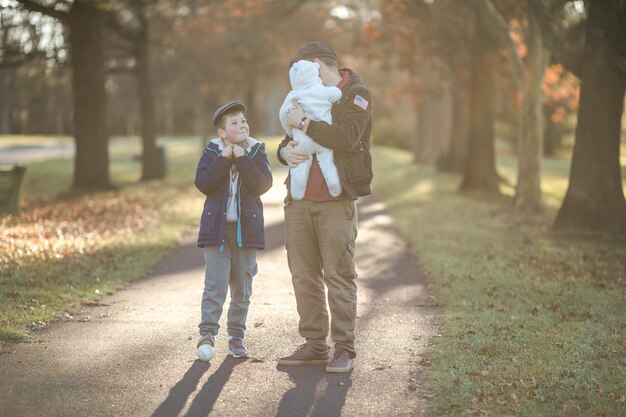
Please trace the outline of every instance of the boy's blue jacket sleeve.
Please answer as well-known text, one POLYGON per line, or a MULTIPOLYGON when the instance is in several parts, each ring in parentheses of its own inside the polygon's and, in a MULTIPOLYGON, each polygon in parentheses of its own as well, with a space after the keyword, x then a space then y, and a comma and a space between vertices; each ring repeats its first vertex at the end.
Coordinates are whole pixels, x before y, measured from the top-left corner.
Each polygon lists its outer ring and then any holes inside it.
POLYGON ((216 191, 226 183, 229 173, 231 164, 230 160, 221 156, 221 154, 209 148, 205 149, 197 167, 195 181, 195 185, 204 195, 209 195, 216 191))
POLYGON ((252 195, 259 196, 265 193, 271 188, 273 181, 271 171, 265 149, 265 145, 262 143, 252 149, 249 154, 234 159, 238 172, 242 179, 242 186, 246 188, 252 195))

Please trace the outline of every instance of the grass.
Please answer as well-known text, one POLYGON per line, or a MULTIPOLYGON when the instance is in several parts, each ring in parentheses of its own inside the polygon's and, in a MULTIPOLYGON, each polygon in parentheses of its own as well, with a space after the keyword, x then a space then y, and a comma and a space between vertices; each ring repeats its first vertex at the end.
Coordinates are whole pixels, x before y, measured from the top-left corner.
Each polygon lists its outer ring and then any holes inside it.
MULTIPOLYGON (((26 341, 32 331, 45 326, 52 320, 69 316, 83 304, 93 303, 142 276, 172 247, 179 243, 184 233, 195 231, 202 205, 202 196, 193 185, 196 164, 202 147, 197 138, 163 139, 159 143, 167 149, 168 177, 163 180, 139 183, 140 165, 133 157, 141 151, 138 139, 115 139, 111 146, 111 177, 120 189, 77 196, 65 193, 71 183, 72 159, 61 159, 29 164, 23 187, 23 212, 0 218, 2 227, 0 247, 0 342, 26 341)), ((269 156, 275 151, 278 139, 267 141, 269 156)), ((0 143, 17 143, 19 138, 3 138, 0 143)), ((43 144, 46 138, 37 138, 43 144)))
MULTIPOLYGON (((442 308, 445 332, 430 353, 431 364, 426 373, 426 388, 433 394, 432 405, 437 416, 482 415, 513 416, 626 416, 626 354, 624 350, 626 270, 626 244, 624 240, 555 235, 549 230, 567 185, 568 162, 563 160, 546 161, 543 186, 547 209, 542 215, 526 215, 513 210, 509 189, 500 197, 477 194, 458 194, 457 189, 460 179, 457 175, 443 174, 412 164, 409 153, 379 147, 374 152, 375 173, 374 187, 377 197, 387 203, 399 229, 411 243, 433 286, 437 302, 442 308)), ((500 171, 514 184, 515 168, 512 158, 500 158, 500 171)))

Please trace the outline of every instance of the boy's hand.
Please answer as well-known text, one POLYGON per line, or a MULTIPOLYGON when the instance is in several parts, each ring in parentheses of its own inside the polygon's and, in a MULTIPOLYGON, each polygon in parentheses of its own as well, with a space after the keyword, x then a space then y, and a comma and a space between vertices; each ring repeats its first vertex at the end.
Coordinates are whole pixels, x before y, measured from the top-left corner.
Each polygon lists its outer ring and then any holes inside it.
POLYGON ((222 157, 229 159, 232 159, 233 153, 233 148, 230 146, 225 146, 222 151, 222 157))
POLYGON ((287 162, 288 166, 292 168, 309 159, 309 154, 303 151, 298 151, 295 147, 299 142, 292 140, 283 148, 283 159, 287 162))
POLYGON ((233 151, 234 157, 237 158, 245 155, 245 151, 241 146, 237 145, 233 145, 232 149, 233 151))

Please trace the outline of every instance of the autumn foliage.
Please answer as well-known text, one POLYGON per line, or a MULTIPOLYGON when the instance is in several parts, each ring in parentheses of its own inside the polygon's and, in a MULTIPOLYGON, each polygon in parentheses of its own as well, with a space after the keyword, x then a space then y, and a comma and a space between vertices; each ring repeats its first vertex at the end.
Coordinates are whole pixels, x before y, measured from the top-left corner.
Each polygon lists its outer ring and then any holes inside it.
POLYGON ((92 198, 82 199, 44 206, 15 215, 4 216, 0 221, 2 228, 0 235, 0 275, 12 276, 20 266, 31 262, 53 260, 70 259, 80 255, 91 255, 108 239, 129 237, 157 224, 159 217, 159 208, 140 198, 100 195, 92 198))

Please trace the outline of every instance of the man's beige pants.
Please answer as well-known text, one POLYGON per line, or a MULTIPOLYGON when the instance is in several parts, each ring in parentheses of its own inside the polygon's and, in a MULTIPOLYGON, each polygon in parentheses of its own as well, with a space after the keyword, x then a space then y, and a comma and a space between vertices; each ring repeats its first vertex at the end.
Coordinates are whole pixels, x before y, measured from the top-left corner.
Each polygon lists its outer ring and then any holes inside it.
POLYGON ((328 290, 328 299, 331 316, 331 338, 335 345, 346 350, 351 357, 355 357, 354 336, 356 313, 357 293, 355 263, 355 242, 357 235, 357 212, 354 200, 343 200, 320 202, 301 200, 291 200, 285 207, 286 238, 287 244, 288 260, 295 292, 298 313, 300 317, 299 332, 306 339, 308 346, 323 354, 329 350, 327 340, 329 320, 326 304, 325 285, 328 290))

